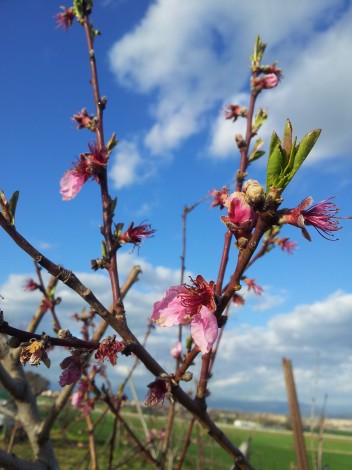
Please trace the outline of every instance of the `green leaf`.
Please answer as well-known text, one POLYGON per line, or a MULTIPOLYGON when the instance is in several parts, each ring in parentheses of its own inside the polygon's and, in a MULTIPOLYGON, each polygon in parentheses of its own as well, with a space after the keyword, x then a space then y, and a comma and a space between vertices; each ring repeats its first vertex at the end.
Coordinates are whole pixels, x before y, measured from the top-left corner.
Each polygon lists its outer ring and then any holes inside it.
POLYGON ((293 130, 292 129, 292 125, 289 119, 287 119, 286 122, 284 130, 284 134, 283 139, 282 146, 285 151, 287 155, 290 155, 292 146, 292 134, 293 130))
POLYGON ((321 129, 317 129, 312 131, 305 135, 299 144, 297 149, 295 153, 295 157, 292 172, 292 176, 295 174, 306 158, 314 146, 318 139, 321 133, 321 129))
POLYGON ((275 132, 273 132, 270 144, 269 154, 267 167, 266 184, 266 189, 267 193, 271 187, 274 187, 277 180, 279 176, 282 171, 284 160, 280 139, 275 132))
POLYGON ((19 191, 15 191, 12 196, 9 202, 9 208, 11 219, 11 225, 14 225, 15 221, 15 215, 17 204, 19 197, 19 191))
POLYGON ((265 154, 265 151, 262 151, 258 150, 260 151, 255 151, 250 154, 252 155, 250 155, 248 160, 250 161, 248 162, 252 162, 258 159, 265 154))

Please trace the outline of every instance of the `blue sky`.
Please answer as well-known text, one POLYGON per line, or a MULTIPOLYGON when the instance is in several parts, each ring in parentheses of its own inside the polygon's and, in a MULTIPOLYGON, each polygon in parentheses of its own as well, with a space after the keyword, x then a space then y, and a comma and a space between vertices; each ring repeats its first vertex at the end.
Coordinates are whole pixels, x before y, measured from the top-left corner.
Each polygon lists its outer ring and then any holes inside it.
MULTIPOLYGON (((222 109, 226 103, 248 105, 249 56, 257 33, 268 45, 264 63, 278 62, 285 76, 279 87, 260 96, 258 105, 269 109, 269 118, 261 133, 267 147, 273 129, 281 136, 285 119, 289 117, 299 138, 314 128, 323 128, 322 135, 307 162, 285 192, 283 206, 293 207, 310 194, 317 201, 334 195, 343 215, 351 215, 351 144, 352 96, 350 90, 352 35, 351 29, 352 11, 350 1, 320 0, 288 2, 278 1, 194 0, 181 4, 175 0, 144 1, 104 0, 95 2, 94 25, 104 33, 95 42, 102 92, 109 99, 105 115, 105 132, 107 139, 115 130, 120 142, 111 159, 110 182, 112 193, 118 195, 116 222, 137 223, 147 220, 157 231, 155 237, 145 242, 138 254, 126 248, 119 258, 123 277, 135 262, 143 267, 143 277, 125 303, 132 327, 141 336, 153 304, 169 286, 179 283, 181 244, 181 214, 184 204, 191 205, 212 190, 232 180, 239 163, 233 135, 244 130, 241 123, 235 125, 223 119, 222 109)), ((99 187, 89 181, 74 201, 62 202, 59 192, 59 180, 78 155, 86 150, 92 135, 75 129, 71 116, 84 107, 93 113, 86 45, 81 27, 77 24, 67 32, 56 29, 54 18, 62 2, 38 0, 0 2, 3 71, 0 86, 2 143, 0 186, 9 197, 14 190, 21 190, 15 227, 48 257, 74 271, 109 304, 107 279, 90 271, 90 260, 100 255, 100 220, 99 187)), ((285 227, 282 233, 298 243, 299 248, 293 256, 276 251, 257 263, 247 274, 265 288, 261 298, 250 295, 244 309, 233 309, 213 379, 213 396, 286 400, 280 359, 284 354, 293 360, 301 399, 309 403, 316 374, 316 359, 320 354, 319 397, 328 392, 330 404, 351 409, 352 353, 350 335, 352 324, 352 291, 350 279, 352 225, 342 220, 343 229, 338 234, 339 241, 327 242, 313 230, 311 244, 294 227, 285 227)), ((208 199, 190 215, 186 265, 190 273, 216 279, 224 232, 219 210, 211 210, 208 199)), ((16 326, 25 326, 35 306, 36 296, 23 292, 22 283, 33 271, 33 263, 13 245, 4 233, 0 233, 1 259, 0 286, 5 314, 16 326)), ((157 330, 150 342, 150 349, 164 357, 176 337, 176 330, 157 330)), ((71 293, 60 287, 64 301, 60 307, 62 317, 81 309, 83 303, 71 293)), ((250 168, 250 176, 265 183, 265 158, 250 168)), ((142 386, 150 381, 150 375, 140 370, 137 382, 142 386)), ((123 360, 113 373, 118 379, 128 363, 123 360)), ((172 367, 172 361, 164 358, 163 366, 172 367)), ((236 253, 234 249, 230 263, 234 269, 236 253)))

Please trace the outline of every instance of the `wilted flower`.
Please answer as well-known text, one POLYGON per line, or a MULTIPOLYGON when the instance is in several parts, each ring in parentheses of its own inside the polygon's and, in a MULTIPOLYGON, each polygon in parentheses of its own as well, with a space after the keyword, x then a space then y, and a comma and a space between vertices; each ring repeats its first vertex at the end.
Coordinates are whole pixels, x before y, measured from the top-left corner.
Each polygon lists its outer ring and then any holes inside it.
POLYGON ((313 201, 312 197, 306 197, 296 208, 290 209, 283 209, 281 212, 282 216, 279 220, 279 224, 288 223, 302 229, 302 233, 305 238, 310 241, 311 239, 309 234, 305 227, 311 225, 325 238, 324 233, 330 237, 334 237, 332 232, 342 229, 338 224, 336 215, 339 210, 335 204, 329 201, 331 198, 321 201, 307 209, 313 201))
POLYGON ((237 306, 243 306, 245 302, 243 296, 239 294, 235 293, 232 298, 233 303, 237 306))
POLYGON ((64 11, 55 15, 55 18, 57 23, 57 27, 61 27, 65 30, 72 26, 75 16, 73 8, 67 8, 63 6, 59 7, 64 11))
POLYGON ((297 248, 297 246, 296 242, 292 241, 290 241, 288 237, 282 237, 284 238, 279 238, 275 240, 275 243, 279 246, 281 247, 282 251, 285 251, 290 254, 293 254, 293 250, 297 248))
POLYGON ((45 350, 46 348, 45 342, 40 340, 33 340, 28 343, 21 346, 20 359, 21 364, 24 365, 29 361, 30 365, 37 366, 42 362, 49 368, 50 366, 50 360, 45 350))
POLYGON ((209 192, 210 196, 214 198, 212 202, 211 207, 213 207, 220 206, 220 210, 224 208, 224 204, 228 196, 228 189, 225 187, 221 188, 223 189, 217 190, 215 189, 209 192))
POLYGON ((250 279, 246 277, 243 279, 247 286, 249 291, 252 290, 253 290, 256 295, 261 295, 263 291, 263 288, 255 283, 255 279, 250 279))
POLYGON ((68 385, 75 383, 81 377, 83 370, 81 359, 79 354, 74 354, 68 357, 67 357, 61 362, 60 366, 63 370, 62 374, 61 374, 59 379, 59 383, 62 387, 68 385))
POLYGON ((94 130, 96 125, 94 120, 94 116, 92 115, 88 115, 87 109, 83 108, 80 112, 76 113, 71 119, 77 123, 77 129, 81 129, 86 128, 90 130, 94 130))
POLYGON ((35 282, 33 279, 27 279, 25 282, 24 286, 24 290, 27 291, 34 291, 40 288, 40 285, 36 283, 35 282))
POLYGON ((224 113, 225 119, 233 119, 233 122, 235 122, 239 116, 245 117, 247 113, 247 109, 237 105, 227 104, 224 110, 224 113))
POLYGON ((116 365, 117 361, 117 354, 125 349, 125 343, 117 341, 115 336, 111 337, 108 337, 101 341, 97 350, 95 354, 95 358, 99 361, 104 361, 107 357, 112 365, 116 365))
POLYGON ((145 406, 154 406, 161 402, 164 403, 165 395, 171 392, 171 388, 170 379, 166 377, 161 377, 156 380, 148 385, 149 390, 146 396, 145 401, 145 406))
POLYGON ((218 335, 218 327, 217 320, 214 313, 216 306, 214 292, 214 282, 207 283, 202 276, 198 275, 195 280, 191 279, 194 285, 190 286, 186 285, 174 286, 167 291, 162 300, 155 303, 153 308, 153 312, 151 318, 160 326, 165 327, 169 327, 180 324, 184 325, 190 324, 192 338, 203 354, 207 353, 213 345, 218 335))
POLYGON ((139 247, 139 245, 143 240, 143 238, 149 238, 153 236, 155 230, 151 229, 151 225, 147 224, 142 224, 138 226, 134 227, 134 222, 132 222, 127 230, 120 235, 119 238, 120 243, 131 243, 139 247))

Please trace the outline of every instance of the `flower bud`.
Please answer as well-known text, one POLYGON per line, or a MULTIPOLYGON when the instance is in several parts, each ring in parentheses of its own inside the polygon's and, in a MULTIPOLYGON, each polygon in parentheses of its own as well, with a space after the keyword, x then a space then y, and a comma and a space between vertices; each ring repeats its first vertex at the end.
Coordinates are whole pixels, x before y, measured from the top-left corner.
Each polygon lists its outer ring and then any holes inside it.
POLYGON ((257 206, 264 202, 264 198, 265 200, 264 188, 260 185, 258 181, 254 180, 248 180, 243 186, 243 191, 245 194, 245 199, 247 203, 253 206, 257 206))

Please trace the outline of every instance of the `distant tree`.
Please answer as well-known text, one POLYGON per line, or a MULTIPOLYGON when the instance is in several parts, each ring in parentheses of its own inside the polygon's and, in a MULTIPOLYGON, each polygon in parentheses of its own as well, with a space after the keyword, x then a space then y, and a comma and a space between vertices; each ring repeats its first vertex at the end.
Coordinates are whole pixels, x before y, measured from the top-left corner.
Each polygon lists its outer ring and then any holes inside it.
POLYGON ((50 381, 45 378, 38 373, 32 372, 30 371, 26 373, 27 379, 31 388, 33 395, 36 396, 40 395, 43 391, 47 390, 50 384, 50 381))

